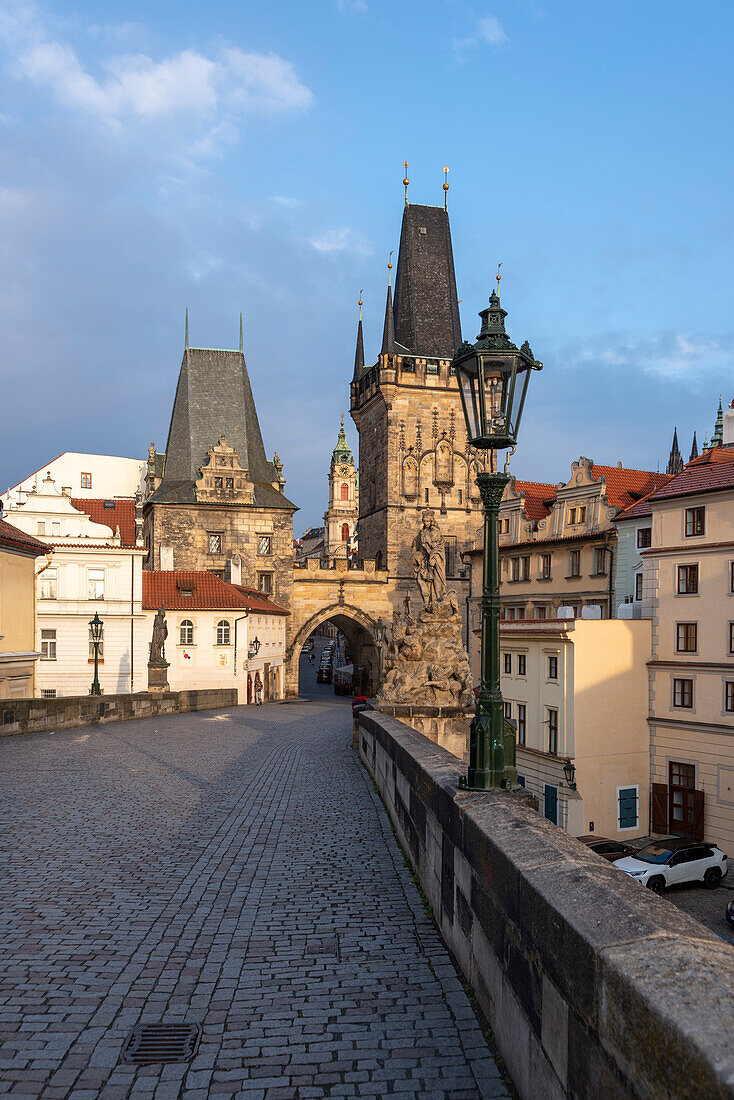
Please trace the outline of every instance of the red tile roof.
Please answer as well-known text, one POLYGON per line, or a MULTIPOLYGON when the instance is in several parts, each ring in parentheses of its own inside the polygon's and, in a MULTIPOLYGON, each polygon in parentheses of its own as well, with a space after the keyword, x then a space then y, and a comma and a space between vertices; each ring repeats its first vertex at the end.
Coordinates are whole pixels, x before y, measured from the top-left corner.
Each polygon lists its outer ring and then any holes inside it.
POLYGON ((93 522, 105 525, 110 528, 113 534, 118 525, 123 543, 128 546, 135 546, 135 501, 131 499, 121 499, 109 500, 89 498, 71 498, 72 505, 78 510, 87 514, 93 522))
POLYGON ((624 510, 642 498, 667 484, 671 479, 671 475, 614 466, 600 466, 594 465, 591 472, 596 479, 604 477, 606 481, 607 497, 611 505, 624 510))
POLYGON ((707 452, 686 466, 682 472, 671 479, 668 484, 654 494, 652 500, 654 501, 725 489, 734 488, 734 449, 724 448, 718 448, 707 452))
POLYGON ((41 542, 32 536, 18 529, 6 521, 0 518, 0 545, 5 546, 22 553, 35 557, 52 552, 52 547, 41 542))
POLYGON ((261 613, 288 614, 286 610, 252 589, 241 588, 225 582, 208 571, 151 571, 143 570, 143 609, 158 609, 162 603, 167 610, 202 610, 237 609, 257 611, 261 613), (183 591, 193 591, 193 596, 184 596, 183 591))
POLYGON ((531 482, 516 480, 515 485, 516 491, 525 497, 525 512, 528 518, 536 521, 546 517, 550 513, 550 509, 556 498, 557 488, 556 484, 531 482))

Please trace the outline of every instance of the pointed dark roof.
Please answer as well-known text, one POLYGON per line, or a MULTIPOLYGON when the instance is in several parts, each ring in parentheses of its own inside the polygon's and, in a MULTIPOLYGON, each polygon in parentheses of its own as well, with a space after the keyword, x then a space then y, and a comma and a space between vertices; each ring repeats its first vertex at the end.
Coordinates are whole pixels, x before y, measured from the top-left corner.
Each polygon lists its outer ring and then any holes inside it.
POLYGON ((412 355, 451 358, 461 342, 460 322, 448 212, 440 207, 407 204, 404 209, 396 278, 394 309, 394 339, 412 355))
POLYGON ((355 352, 355 360, 353 377, 353 381, 357 381, 364 367, 364 355, 363 332, 362 320, 360 315, 358 326, 357 338, 355 352))
POLYGON ((386 300, 386 306, 381 350, 381 354, 387 353, 391 354, 395 352, 395 339, 392 288, 388 284, 386 300))
POLYGON ((684 466, 681 454, 680 454, 677 436, 677 426, 674 430, 674 435, 667 468, 667 473, 671 475, 675 475, 681 472, 684 466))
POLYGON ((711 439, 711 447, 721 447, 723 442, 723 414, 722 401, 720 396, 717 413, 714 432, 711 439))
POLYGON ((237 450, 240 465, 248 471, 249 480, 255 484, 255 504, 262 507, 294 509, 294 505, 272 485, 279 480, 274 464, 267 460, 243 351, 187 348, 183 356, 169 429, 163 480, 149 501, 153 503, 196 503, 195 483, 208 459, 208 452, 222 437, 237 450))
POLYGON ((692 445, 689 460, 689 462, 692 461, 699 456, 696 434, 694 429, 692 445))

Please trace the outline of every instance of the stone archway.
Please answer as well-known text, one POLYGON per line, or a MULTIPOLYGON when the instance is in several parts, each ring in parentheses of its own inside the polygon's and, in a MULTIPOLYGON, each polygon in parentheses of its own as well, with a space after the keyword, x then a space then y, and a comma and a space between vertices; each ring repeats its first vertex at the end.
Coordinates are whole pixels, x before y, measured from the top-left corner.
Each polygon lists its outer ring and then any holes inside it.
POLYGON ((366 669, 370 694, 376 689, 377 665, 377 652, 374 635, 374 620, 359 608, 345 604, 335 603, 321 609, 310 617, 300 628, 288 648, 286 655, 286 694, 293 695, 298 694, 300 656, 305 643, 314 630, 326 622, 331 622, 344 634, 348 642, 355 667, 362 667, 366 669))

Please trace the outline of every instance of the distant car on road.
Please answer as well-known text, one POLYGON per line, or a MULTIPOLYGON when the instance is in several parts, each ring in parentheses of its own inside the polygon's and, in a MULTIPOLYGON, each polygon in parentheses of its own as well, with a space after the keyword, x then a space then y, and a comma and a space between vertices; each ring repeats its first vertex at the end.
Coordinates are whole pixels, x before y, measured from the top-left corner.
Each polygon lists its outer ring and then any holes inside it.
POLYGON ((605 859, 612 862, 634 853, 637 849, 618 841, 594 834, 589 834, 576 838, 605 859))
POLYGON ((675 884, 700 882, 712 889, 718 886, 723 876, 727 874, 727 857, 716 845, 684 839, 665 839, 648 844, 631 856, 615 861, 614 865, 656 893, 661 895, 667 887, 675 884))
POLYGON ((726 912, 727 919, 730 924, 734 925, 734 900, 730 900, 727 905, 726 912))
POLYGON ((332 668, 331 664, 321 664, 317 672, 317 683, 331 683, 332 679, 332 668))

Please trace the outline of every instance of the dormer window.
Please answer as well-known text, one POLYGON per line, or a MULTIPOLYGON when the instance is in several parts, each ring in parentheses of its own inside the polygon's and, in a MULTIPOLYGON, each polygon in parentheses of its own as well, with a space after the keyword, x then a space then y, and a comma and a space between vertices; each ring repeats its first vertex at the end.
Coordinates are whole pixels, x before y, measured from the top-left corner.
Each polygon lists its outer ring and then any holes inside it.
POLYGON ((193 598, 194 592, 192 588, 179 587, 178 592, 180 597, 186 597, 193 598))
POLYGON ((103 509, 114 510, 115 508, 115 502, 110 500, 105 500, 103 504, 103 509))

